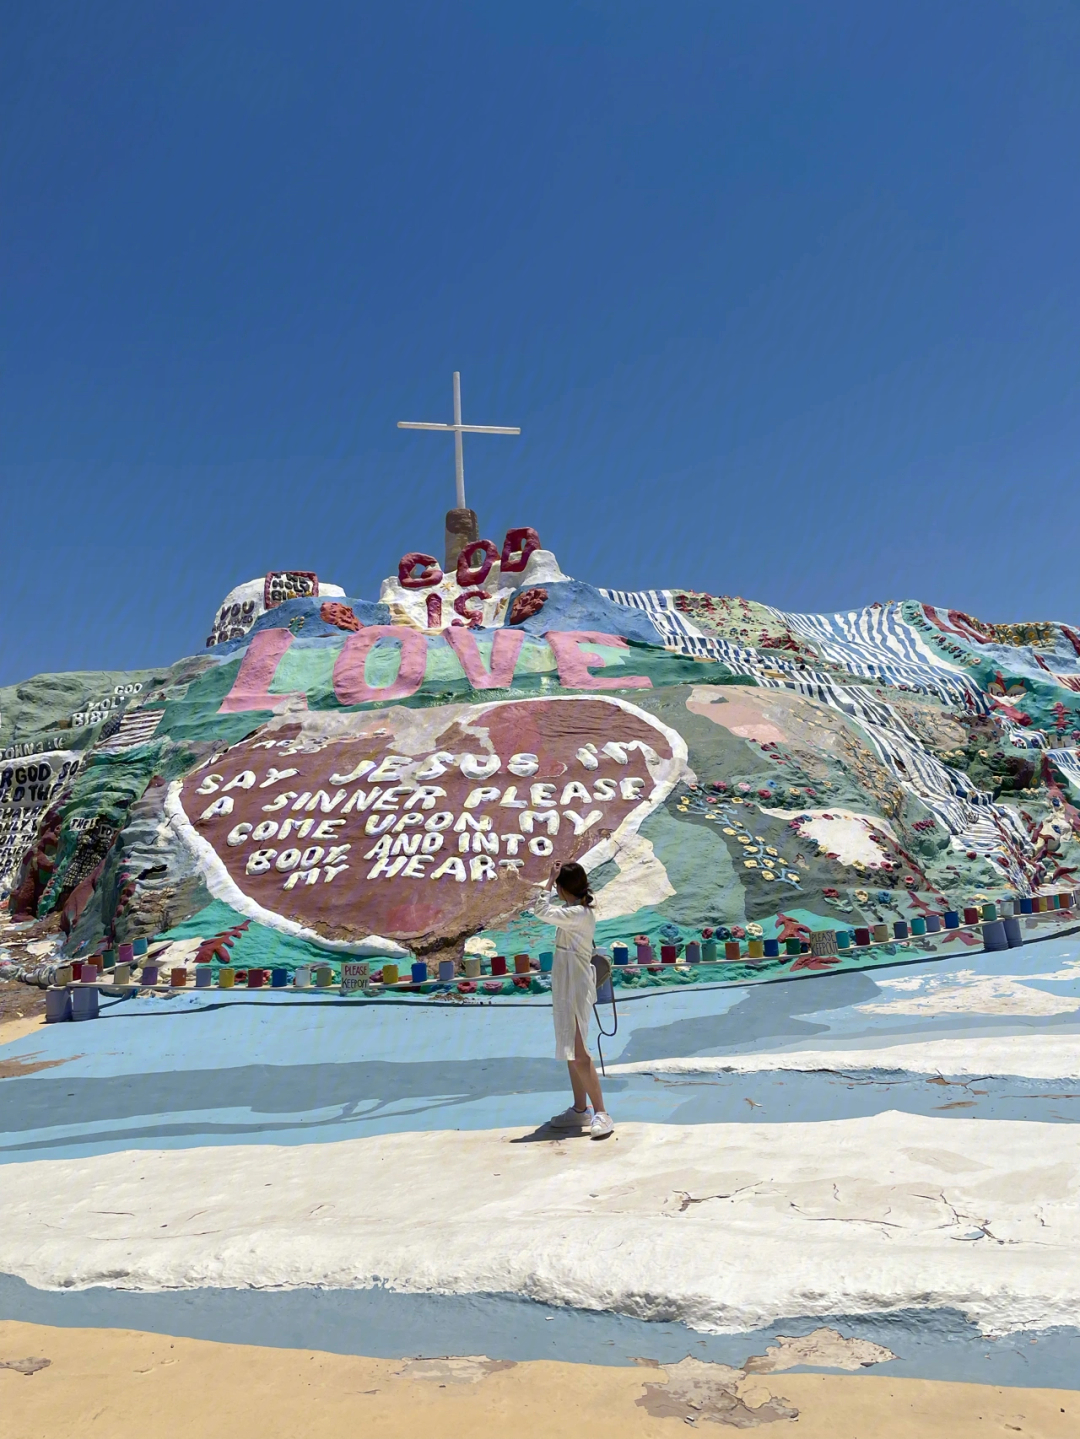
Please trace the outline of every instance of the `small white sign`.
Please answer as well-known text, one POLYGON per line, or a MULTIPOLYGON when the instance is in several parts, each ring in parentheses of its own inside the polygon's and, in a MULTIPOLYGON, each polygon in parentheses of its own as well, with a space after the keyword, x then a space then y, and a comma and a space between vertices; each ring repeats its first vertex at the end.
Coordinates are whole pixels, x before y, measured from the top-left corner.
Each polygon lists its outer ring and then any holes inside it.
POLYGON ((370 980, 370 966, 368 962, 343 961, 341 968, 341 990, 343 994, 363 990, 370 980))

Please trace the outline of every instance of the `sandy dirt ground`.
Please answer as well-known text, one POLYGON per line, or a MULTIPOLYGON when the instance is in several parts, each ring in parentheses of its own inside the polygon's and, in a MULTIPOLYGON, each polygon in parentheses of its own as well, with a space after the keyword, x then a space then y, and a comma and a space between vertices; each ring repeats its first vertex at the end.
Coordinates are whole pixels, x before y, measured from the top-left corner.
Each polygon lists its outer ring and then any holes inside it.
POLYGON ((6 1028, 9 1024, 28 1019, 43 1022, 45 1009, 45 990, 16 980, 0 980, 0 1043, 7 1043, 20 1036, 14 1032, 8 1033, 6 1028))
POLYGON ((672 1436, 693 1427, 717 1435, 748 1427, 808 1439, 1003 1439, 1074 1439, 1080 1431, 1080 1392, 1009 1388, 858 1375, 744 1374, 718 1365, 620 1368, 545 1362, 504 1364, 476 1359, 397 1361, 213 1343, 122 1330, 66 1329, 0 1321, 0 1436, 4 1439, 146 1439, 356 1439, 414 1439, 421 1434, 436 1439, 564 1439, 571 1425, 595 1439, 672 1436))

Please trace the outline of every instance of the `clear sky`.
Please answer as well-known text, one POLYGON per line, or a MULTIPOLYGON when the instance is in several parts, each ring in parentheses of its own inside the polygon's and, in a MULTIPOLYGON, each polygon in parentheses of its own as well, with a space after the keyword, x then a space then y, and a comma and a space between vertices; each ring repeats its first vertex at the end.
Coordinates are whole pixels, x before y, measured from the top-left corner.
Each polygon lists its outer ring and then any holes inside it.
POLYGON ((531 522, 571 575, 618 588, 676 584, 816 611, 912 596, 995 620, 1080 619, 1077 587, 1080 337, 1080 8, 1053 0, 899 3, 697 0, 288 0, 3 0, 0 63, 0 467, 3 538, 0 684, 46 670, 157 665, 201 649, 215 608, 231 585, 282 566, 307 569, 369 598, 406 549, 441 549, 443 512, 454 500, 450 439, 396 430, 397 419, 450 419, 452 369, 462 370, 466 421, 522 425, 523 437, 467 441, 465 480, 484 535, 531 522))

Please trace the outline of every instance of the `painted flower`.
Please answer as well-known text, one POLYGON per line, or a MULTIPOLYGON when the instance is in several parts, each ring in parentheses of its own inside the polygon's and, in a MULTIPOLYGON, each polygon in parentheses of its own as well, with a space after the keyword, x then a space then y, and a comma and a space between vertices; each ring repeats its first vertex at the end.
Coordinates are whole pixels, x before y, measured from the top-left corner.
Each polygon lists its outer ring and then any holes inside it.
POLYGON ((752 922, 746 926, 746 935, 751 938, 761 938, 763 935, 763 928, 760 923, 752 922))
POLYGON ((860 889, 854 892, 854 897, 859 904, 866 904, 869 900, 869 895, 867 891, 860 889))
POLYGON ((731 926, 731 938, 743 940, 742 939, 746 938, 746 929, 740 925, 731 926))

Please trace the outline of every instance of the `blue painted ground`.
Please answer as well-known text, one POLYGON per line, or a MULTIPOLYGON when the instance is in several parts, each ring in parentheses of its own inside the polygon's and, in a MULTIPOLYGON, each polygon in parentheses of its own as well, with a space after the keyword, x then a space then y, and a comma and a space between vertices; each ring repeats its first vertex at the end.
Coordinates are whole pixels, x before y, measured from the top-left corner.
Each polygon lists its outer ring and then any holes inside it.
MULTIPOLYGON (((566 1071, 553 1049, 550 1005, 537 997, 477 1004, 369 1001, 284 992, 189 992, 175 996, 104 1001, 102 1017, 95 1023, 53 1025, 3 1049, 4 1059, 60 1063, 0 1083, 0 1161, 75 1156, 131 1148, 247 1143, 311 1143, 412 1129, 536 1126, 566 1103, 566 1071)), ((1002 954, 970 954, 895 970, 837 974, 749 987, 664 989, 620 998, 617 1035, 601 1042, 607 1063, 796 1049, 832 1050, 837 1060, 834 1071, 706 1075, 628 1075, 607 1079, 608 1105, 619 1119, 668 1123, 810 1121, 870 1115, 889 1108, 926 1115, 1075 1122, 1080 1116, 1080 1086, 1005 1076, 942 1081, 925 1075, 852 1069, 843 1062, 845 1049, 881 1047, 886 1069, 889 1045, 904 1041, 1026 1033, 1080 1034, 1080 938, 1050 940, 1002 954), (964 989, 971 972, 1006 982, 1001 1012, 891 1013, 920 983, 931 980, 946 997, 964 989), (1056 997, 1062 1013, 1025 1014, 1031 991, 1056 997), (899 975, 905 989, 887 987, 899 975)), ((611 1009, 604 1006, 600 1018, 611 1029, 611 1009)))
MULTIPOLYGON (((21 1061, 29 1071, 0 1081, 0 1159, 7 1163, 145 1148, 247 1143, 309 1144, 412 1129, 534 1127, 567 1102, 565 1065, 554 1059, 550 1006, 541 996, 485 1003, 364 1001, 309 994, 190 992, 175 997, 106 1001, 99 1022, 50 1026, 0 1050, 4 1062, 21 1061)), ((749 986, 673 988, 620 997, 617 1036, 603 1041, 607 1063, 798 1050, 832 1051, 834 1065, 814 1073, 769 1069, 747 1074, 636 1074, 608 1078, 608 1103, 617 1119, 666 1123, 818 1121, 900 1110, 962 1121, 969 1117, 1075 1123, 1080 1117, 1080 1085, 1006 1076, 936 1078, 889 1068, 889 1046, 902 1042, 1025 1034, 1080 1035, 1080 936, 1051 938, 1001 955, 969 953, 937 961, 749 986), (882 1067, 851 1069, 846 1051, 881 1048, 882 1067), (917 1012, 910 1001, 931 992, 939 997, 917 1012)), ((886 1345, 900 1357, 873 1372, 1023 1385, 1073 1386, 1080 1361, 1080 1334, 1071 1329, 1024 1333, 989 1342, 959 1315, 938 1311, 874 1317, 790 1318, 753 1335, 703 1336, 684 1327, 531 1304, 511 1296, 404 1296, 380 1290, 279 1292, 214 1290, 139 1295, 108 1289, 48 1294, 0 1275, 0 1316, 52 1324, 121 1326, 196 1337, 390 1356, 470 1352, 517 1359, 544 1357, 624 1364, 637 1354, 672 1361, 687 1353, 737 1365, 777 1335, 806 1333, 824 1322, 886 1345)))
POLYGON ((126 1328, 215 1341, 298 1348, 390 1358, 469 1353, 521 1361, 543 1359, 626 1366, 640 1356, 673 1363, 686 1356, 738 1366, 782 1335, 798 1337, 827 1323, 844 1334, 882 1344, 898 1357, 874 1366, 873 1374, 1018 1386, 1072 1388, 1076 1383, 1077 1330, 1061 1327, 987 1339, 961 1314, 949 1310, 900 1312, 875 1315, 788 1318, 765 1328, 735 1334, 705 1335, 674 1322, 648 1322, 614 1314, 552 1306, 505 1295, 450 1296, 397 1293, 383 1289, 271 1291, 208 1289, 146 1294, 99 1288, 77 1291, 40 1291, 13 1277, 0 1275, 0 1318, 58 1326, 126 1328))

